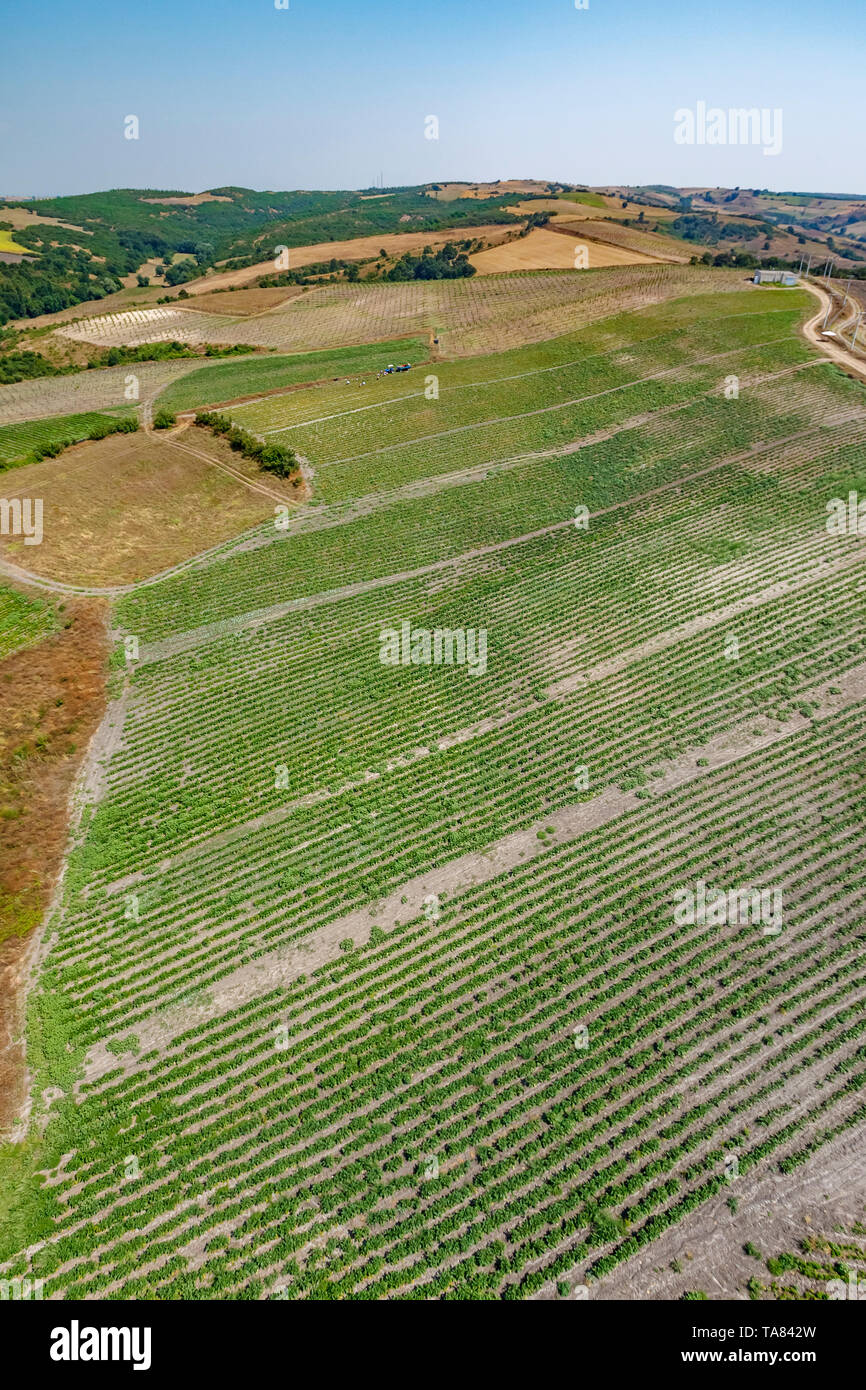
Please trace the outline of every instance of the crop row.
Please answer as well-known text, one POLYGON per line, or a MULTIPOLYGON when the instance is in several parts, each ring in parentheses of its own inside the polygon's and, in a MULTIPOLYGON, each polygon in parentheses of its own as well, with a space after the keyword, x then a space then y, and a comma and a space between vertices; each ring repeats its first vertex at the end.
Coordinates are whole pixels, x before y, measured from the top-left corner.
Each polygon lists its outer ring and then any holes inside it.
POLYGON ((853 927, 866 895, 862 854, 863 782, 849 770, 865 726, 849 716, 801 738, 782 756, 768 752, 630 817, 627 838, 601 831, 446 905, 441 923, 413 923, 275 997, 186 1034, 163 1060, 144 1057, 132 1078, 104 1081, 58 1123, 55 1152, 69 1154, 56 1188, 58 1232, 39 1259, 67 1296, 109 1288, 196 1297, 290 1285, 292 1296, 309 1296, 323 1284, 315 1249, 326 1247, 329 1297, 469 1288, 459 1265, 499 1241, 494 1291, 532 1292, 522 1281, 541 1259, 608 1260, 658 1216, 723 1189, 724 1162, 734 1155, 741 1170, 852 1116, 863 1074, 863 1016, 854 994, 865 985, 853 927), (670 907, 675 886, 697 879, 784 885, 786 930, 776 939, 751 928, 675 928, 670 907), (229 1235, 187 1272, 184 1251, 217 1228, 229 1235), (590 1029, 586 1053, 574 1050, 574 1023, 590 1029), (275 1028, 287 1021, 291 1052, 274 1047, 275 1028), (124 1159, 135 1156, 139 1175, 124 1182, 124 1159), (743 789, 758 784, 765 795, 745 803, 743 789), (812 1078, 805 1104, 797 1098, 804 1074, 812 1078), (438 1160, 438 1176, 424 1177, 430 1156, 438 1160))

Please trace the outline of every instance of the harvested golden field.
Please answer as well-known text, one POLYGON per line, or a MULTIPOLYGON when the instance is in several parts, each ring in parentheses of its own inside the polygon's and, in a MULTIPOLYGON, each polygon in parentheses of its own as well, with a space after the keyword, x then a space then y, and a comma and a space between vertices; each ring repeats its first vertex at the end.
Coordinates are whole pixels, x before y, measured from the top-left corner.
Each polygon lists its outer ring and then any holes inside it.
MULTIPOLYGON (((389 258, 420 250, 426 246, 437 247, 469 238, 482 240, 494 244, 509 235, 510 227, 494 224, 484 226, 433 231, 380 234, 341 241, 324 242, 289 249, 289 269, 293 270, 334 259, 356 261, 379 258, 380 251, 384 250, 389 258)), ((190 295, 199 295, 213 290, 246 284, 261 276, 275 273, 275 261, 271 258, 238 270, 221 272, 188 283, 185 287, 190 295)))
POLYGON ((607 195, 601 195, 606 203, 604 208, 582 203, 563 197, 554 197, 521 201, 507 209, 519 215, 528 215, 533 212, 550 211, 556 220, 589 220, 608 219, 616 221, 639 216, 642 211, 655 220, 670 219, 678 215, 675 210, 667 208, 647 208, 639 204, 628 202, 626 208, 621 207, 623 200, 607 195))
POLYGON ((474 255, 469 258, 480 275, 523 270, 548 269, 575 269, 575 251, 578 246, 585 245, 589 253, 589 264, 583 267, 592 269, 616 265, 655 263, 659 258, 626 248, 575 238, 544 228, 535 228, 526 236, 474 255))
POLYGON ((203 203, 214 202, 220 202, 224 203, 232 201, 231 197, 224 195, 216 195, 209 192, 203 192, 195 195, 185 195, 154 198, 144 198, 140 201, 150 204, 189 206, 197 206, 203 203))
POLYGON ((58 457, 16 469, 6 480, 6 496, 43 499, 43 539, 40 545, 25 545, 23 538, 3 538, 0 553, 5 560, 28 571, 65 583, 112 587, 154 575, 273 516, 276 503, 299 497, 299 490, 261 472, 203 429, 188 429, 170 437, 124 434, 74 447, 58 457))
POLYGON ((509 193, 544 193, 549 191, 549 184, 543 181, 529 180, 503 180, 496 183, 476 183, 468 184, 451 182, 427 190, 428 196, 440 201, 453 201, 459 199, 487 199, 509 193))
POLYGON ((565 231, 571 231, 575 236, 588 238, 639 252, 656 259, 673 263, 688 264, 695 253, 695 246, 677 238, 625 226, 613 221, 586 219, 562 219, 558 217, 553 219, 557 227, 565 231))
POLYGON ((194 303, 186 302, 184 306, 195 311, 229 315, 233 317, 254 315, 275 308, 303 294, 303 286, 288 286, 281 288, 225 287, 206 294, 196 295, 194 303))

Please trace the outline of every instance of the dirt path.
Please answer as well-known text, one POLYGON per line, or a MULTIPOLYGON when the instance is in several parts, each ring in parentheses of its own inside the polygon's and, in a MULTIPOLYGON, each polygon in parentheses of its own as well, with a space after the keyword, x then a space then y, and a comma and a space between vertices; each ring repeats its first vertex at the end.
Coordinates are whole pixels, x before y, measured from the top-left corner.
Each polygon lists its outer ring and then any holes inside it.
MULTIPOLYGON (((356 945, 366 944, 374 924, 386 930, 436 909, 433 900, 483 884, 547 852, 549 847, 537 837, 539 828, 553 826, 557 845, 567 844, 642 806, 636 792, 610 787, 591 800, 548 813, 542 821, 503 837, 486 851, 469 853, 401 884, 371 909, 366 906, 339 917, 295 946, 279 948, 238 969, 211 987, 209 1003, 193 1010, 185 1008, 160 1012, 135 1027, 141 1054, 163 1048, 187 1029, 228 1013, 255 998, 315 970, 338 956, 341 941, 352 939, 356 945)), ((811 718, 794 713, 781 729, 755 716, 664 766, 664 773, 653 782, 654 795, 667 793, 804 731, 821 719, 866 699, 866 666, 865 662, 847 673, 813 688, 802 697, 817 708, 811 718), (830 694, 831 684, 842 693, 830 694), (754 732, 760 721, 763 732, 754 732)), ((121 1063, 103 1042, 89 1051, 82 1081, 89 1084, 121 1064, 125 1074, 135 1070, 137 1058, 127 1055, 121 1063)))
MULTIPOLYGON (((268 487, 249 478, 241 472, 208 454, 178 440, 177 436, 190 428, 190 417, 186 417, 175 429, 165 433, 162 437, 164 443, 197 458, 253 491, 266 496, 282 504, 292 500, 268 487)), ((152 420, 153 405, 156 397, 152 396, 142 402, 141 413, 142 428, 147 436, 152 436, 154 432, 152 420)))
MULTIPOLYGON (((815 315, 805 323, 802 330, 806 338, 825 355, 838 365, 850 372, 866 383, 866 358, 856 355, 849 349, 832 340, 821 337, 822 327, 828 309, 834 305, 834 298, 825 290, 813 282, 804 279, 801 284, 819 300, 821 307, 815 315)), ((853 315, 842 325, 847 326, 851 321, 853 315)))

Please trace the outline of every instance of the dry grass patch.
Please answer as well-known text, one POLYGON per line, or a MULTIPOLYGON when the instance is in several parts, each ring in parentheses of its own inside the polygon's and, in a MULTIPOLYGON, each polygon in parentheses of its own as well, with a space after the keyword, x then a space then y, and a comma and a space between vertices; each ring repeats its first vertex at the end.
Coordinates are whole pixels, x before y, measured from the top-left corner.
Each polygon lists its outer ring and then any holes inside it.
POLYGON ((497 183, 478 183, 466 184, 453 182, 426 190, 429 196, 439 201, 452 201, 460 199, 471 199, 482 200, 500 196, 510 193, 524 194, 529 193, 547 193, 550 186, 547 182, 532 180, 504 180, 497 183))
POLYGON ((215 195, 209 192, 203 192, 193 195, 184 195, 155 198, 142 198, 142 202, 150 204, 190 206, 197 206, 203 203, 216 202, 229 203, 233 201, 229 195, 215 195))
POLYGON ((15 230, 19 230, 34 227, 60 226, 84 235, 91 235, 91 232, 74 224, 69 223, 56 218, 37 214, 27 209, 18 207, 7 207, 0 201, 0 221, 10 222, 15 230))
POLYGON ((57 877, 67 839, 70 790, 89 741, 104 711, 107 654, 106 607, 103 601, 78 599, 63 605, 60 615, 63 626, 37 645, 14 653, 0 663, 0 813, 4 830, 0 844, 0 1134, 12 1123, 24 1098, 23 1033, 21 1014, 27 947, 26 936, 37 926, 47 905, 57 877))
POLYGON ((163 571, 273 516, 279 498, 298 502, 303 491, 262 472, 205 430, 185 430, 169 437, 137 433, 75 446, 56 459, 22 467, 7 477, 7 496, 42 497, 44 538, 40 545, 25 545, 22 538, 3 538, 2 553, 6 559, 36 574, 68 583, 104 587, 132 582, 163 571), (254 490, 228 469, 275 495, 254 490))

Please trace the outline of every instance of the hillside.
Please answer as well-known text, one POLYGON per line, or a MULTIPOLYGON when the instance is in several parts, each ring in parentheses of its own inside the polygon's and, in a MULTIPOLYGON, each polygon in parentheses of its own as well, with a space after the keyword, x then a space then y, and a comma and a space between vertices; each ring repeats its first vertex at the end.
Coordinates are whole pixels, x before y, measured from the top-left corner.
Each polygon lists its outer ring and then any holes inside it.
MULTIPOLYGON (((69 590, 93 607, 91 649, 111 648, 81 731, 102 720, 78 772, 62 879, 53 860, 34 892, 48 919, 23 931, 3 1016, 24 1018, 23 962, 34 966, 5 1131, 17 1140, 0 1151, 0 1278, 41 1278, 50 1300, 497 1300, 614 1298, 645 1263, 656 1281, 698 1224, 714 1232, 712 1267, 736 1297, 784 1297, 782 1275, 805 1286, 835 1241, 862 1263, 858 1207, 816 1244, 771 1219, 780 1182, 819 1171, 830 1193, 866 1116, 863 987, 866 635, 863 536, 827 525, 828 504, 866 486, 866 391, 853 356, 831 361, 814 327, 825 290, 754 285, 744 267, 659 262, 400 281, 325 282, 260 312, 232 315, 181 303, 83 317, 39 330, 95 353, 144 351, 155 340, 253 348, 226 360, 127 361, 0 386, 6 494, 45 498, 38 560, 19 536, 0 539, 10 659, 52 640, 69 590), (743 1263, 742 1234, 767 1232, 767 1265, 743 1263), (286 476, 266 471, 268 445, 292 464, 286 476)), ((167 205, 167 220, 246 216, 241 189, 167 205)), ((52 776, 33 734, 32 774, 18 810, 32 815, 52 776)), ((414 196, 447 210, 471 200, 487 226, 494 198, 452 196, 414 196)), ((598 225, 612 195, 600 191, 581 206, 598 225)))

